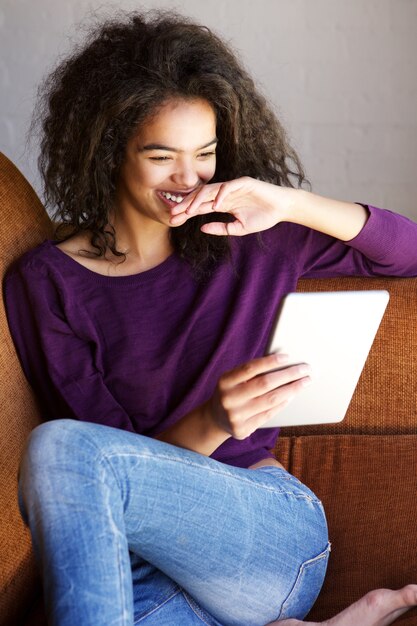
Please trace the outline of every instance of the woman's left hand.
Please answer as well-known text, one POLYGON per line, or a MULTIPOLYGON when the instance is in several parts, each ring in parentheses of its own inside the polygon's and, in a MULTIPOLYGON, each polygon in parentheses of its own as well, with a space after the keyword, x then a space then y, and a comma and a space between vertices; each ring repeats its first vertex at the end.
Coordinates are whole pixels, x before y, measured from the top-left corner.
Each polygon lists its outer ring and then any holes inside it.
POLYGON ((171 210, 171 218, 170 222, 173 227, 183 225, 189 218, 199 215, 215 212, 223 212, 234 216, 234 221, 226 223, 222 222, 212 222, 202 225, 201 230, 206 233, 213 235, 229 235, 240 236, 268 229, 286 218, 290 209, 290 196, 292 189, 278 186, 245 176, 241 178, 225 182, 204 185, 195 195, 192 194, 171 210))

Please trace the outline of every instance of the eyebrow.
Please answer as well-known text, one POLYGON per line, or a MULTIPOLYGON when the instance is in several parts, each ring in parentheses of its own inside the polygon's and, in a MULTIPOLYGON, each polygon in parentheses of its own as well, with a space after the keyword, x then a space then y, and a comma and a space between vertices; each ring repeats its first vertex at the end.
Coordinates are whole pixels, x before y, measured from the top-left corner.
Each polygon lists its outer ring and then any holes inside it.
MULTIPOLYGON (((179 153, 184 152, 178 149, 160 144, 147 144, 139 150, 140 152, 144 151, 161 150, 179 153)), ((214 138, 214 139, 210 141, 196 150, 197 151, 201 150, 210 146, 218 142, 218 138, 214 138)))

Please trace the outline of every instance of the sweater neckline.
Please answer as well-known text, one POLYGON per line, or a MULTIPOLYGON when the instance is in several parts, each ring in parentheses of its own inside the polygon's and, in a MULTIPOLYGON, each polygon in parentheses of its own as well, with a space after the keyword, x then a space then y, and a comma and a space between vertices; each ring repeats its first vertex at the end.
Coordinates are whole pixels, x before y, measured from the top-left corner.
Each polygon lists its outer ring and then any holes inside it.
POLYGON ((164 261, 152 268, 141 272, 124 276, 110 276, 98 273, 86 267, 61 250, 57 247, 58 241, 52 240, 46 240, 43 245, 46 247, 58 258, 60 263, 71 269, 72 272, 81 276, 97 282, 105 282, 120 285, 144 283, 150 280, 154 280, 160 276, 164 275, 176 265, 182 261, 175 252, 169 255, 164 261))

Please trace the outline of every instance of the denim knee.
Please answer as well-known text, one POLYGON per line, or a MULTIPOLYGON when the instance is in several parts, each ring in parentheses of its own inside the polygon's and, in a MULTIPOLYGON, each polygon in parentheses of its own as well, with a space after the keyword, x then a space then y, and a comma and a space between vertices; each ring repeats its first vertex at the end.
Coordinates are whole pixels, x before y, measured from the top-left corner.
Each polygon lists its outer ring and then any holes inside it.
MULTIPOLYGON (((97 447, 94 443, 94 436, 89 437, 83 428, 83 423, 69 419, 59 419, 43 423, 35 428, 30 434, 21 461, 19 471, 19 488, 18 497, 20 511, 25 523, 29 523, 27 509, 29 502, 42 497, 45 490, 50 489, 52 480, 59 481, 59 472, 52 471, 58 464, 61 469, 73 467, 76 462, 84 459, 93 464, 97 454, 97 447)), ((59 489, 59 482, 55 487, 59 489)))
POLYGON ((79 432, 82 423, 75 420, 67 419, 59 419, 43 423, 35 428, 30 434, 22 458, 20 472, 22 475, 27 468, 38 471, 46 467, 57 458, 63 459, 65 455, 75 453, 82 448, 77 445, 72 445, 74 436, 82 438, 84 447, 86 443, 86 439, 85 435, 79 432))

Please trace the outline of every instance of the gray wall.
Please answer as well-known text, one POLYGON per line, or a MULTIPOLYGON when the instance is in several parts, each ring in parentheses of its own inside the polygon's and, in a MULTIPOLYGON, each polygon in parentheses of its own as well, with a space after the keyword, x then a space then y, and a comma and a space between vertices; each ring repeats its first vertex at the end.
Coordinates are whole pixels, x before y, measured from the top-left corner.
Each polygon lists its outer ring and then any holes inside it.
POLYGON ((124 0, 104 4, 98 0, 0 0, 0 147, 23 171, 38 191, 40 186, 36 170, 36 144, 25 149, 25 139, 37 85, 44 74, 81 34, 75 28, 90 9, 110 13, 114 7, 129 8, 174 7, 211 27, 231 43, 275 107, 301 157, 315 192, 352 201, 362 201, 393 209, 417 219, 417 0, 257 0, 149 0, 140 3, 124 0))

